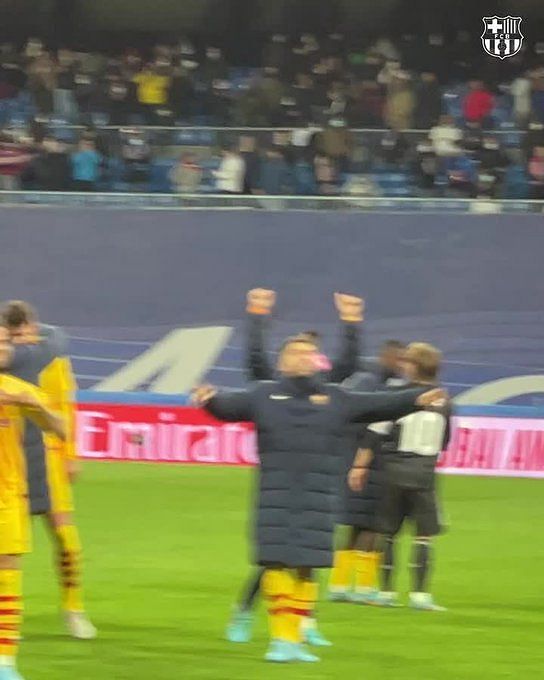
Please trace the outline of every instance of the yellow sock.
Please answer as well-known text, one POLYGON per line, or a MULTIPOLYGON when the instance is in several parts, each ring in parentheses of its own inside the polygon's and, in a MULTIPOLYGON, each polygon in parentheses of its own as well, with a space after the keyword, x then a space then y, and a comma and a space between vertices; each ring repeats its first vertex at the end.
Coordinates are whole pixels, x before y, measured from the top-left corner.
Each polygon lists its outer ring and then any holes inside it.
POLYGON ((290 642, 301 643, 303 635, 303 622, 312 616, 315 609, 318 596, 318 584, 312 581, 306 580, 300 580, 296 577, 293 596, 290 605, 290 642))
POLYGON ((59 544, 59 567, 62 595, 62 606, 65 611, 76 612, 84 612, 83 596, 81 585, 81 573, 80 569, 81 547, 77 528, 73 525, 64 525, 56 528, 56 533, 59 544))
POLYGON ((288 640, 290 636, 291 624, 289 608, 294 589, 294 579, 292 573, 287 570, 274 570, 270 569, 265 572, 263 579, 263 592, 268 604, 268 618, 270 635, 271 639, 284 640, 288 640))
POLYGON ((351 587, 353 579, 353 575, 355 564, 355 551, 349 550, 341 550, 335 552, 333 569, 331 571, 329 583, 329 590, 332 592, 339 592, 347 590, 351 587))
POLYGON ((19 644, 22 618, 22 574, 20 570, 0 570, 0 656, 5 660, 10 659, 14 660, 17 654, 19 644))
POLYGON ((356 591, 361 592, 366 592, 370 589, 374 589, 378 587, 378 576, 381 559, 381 553, 373 552, 364 552, 360 551, 356 553, 356 591))
POLYGON ((375 572, 375 578, 374 587, 378 590, 380 587, 380 573, 382 565, 383 557, 383 552, 374 552, 375 572))

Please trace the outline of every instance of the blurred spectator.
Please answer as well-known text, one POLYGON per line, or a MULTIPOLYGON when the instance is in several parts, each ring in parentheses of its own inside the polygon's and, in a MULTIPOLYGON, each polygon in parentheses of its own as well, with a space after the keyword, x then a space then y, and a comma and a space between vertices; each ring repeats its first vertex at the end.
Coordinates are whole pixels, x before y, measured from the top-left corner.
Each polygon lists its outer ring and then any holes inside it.
POLYGON ((318 194, 332 196, 338 194, 338 170, 334 160, 323 154, 317 154, 314 160, 314 171, 318 194))
POLYGON ((71 170, 70 162, 65 145, 58 141, 52 137, 45 137, 42 143, 40 153, 34 157, 24 174, 24 183, 33 189, 47 191, 65 191, 70 188, 71 170))
POLYGON ((59 50, 57 58, 58 61, 56 87, 54 91, 54 110, 55 114, 65 119, 69 122, 74 123, 78 121, 78 109, 74 93, 74 55, 68 50, 59 50))
POLYGON ((289 53, 287 43, 287 37, 283 34, 275 34, 272 37, 270 42, 265 46, 263 53, 263 66, 273 67, 277 69, 279 73, 283 73, 286 67, 289 53))
POLYGON ((529 184, 524 166, 518 163, 517 163, 508 167, 505 173, 503 187, 502 198, 507 199, 515 199, 519 200, 527 198, 529 190, 529 184))
POLYGON ((222 160, 218 170, 214 171, 213 174, 217 181, 217 189, 220 193, 233 194, 240 194, 244 191, 245 164, 243 158, 235 149, 227 148, 222 151, 222 160))
POLYGON ((344 82, 338 80, 334 80, 327 94, 328 104, 324 114, 328 117, 342 117, 345 112, 347 104, 347 100, 344 82))
POLYGON ((57 69, 51 57, 48 53, 44 52, 34 59, 31 63, 28 69, 29 80, 28 81, 28 86, 31 92, 38 111, 43 114, 50 114, 53 110, 53 93, 57 86, 57 69))
POLYGON ((442 97, 440 88, 435 74, 430 72, 423 72, 416 87, 416 92, 415 96, 416 100, 414 122, 417 129, 429 129, 436 125, 442 113, 442 97))
POLYGON ((481 124, 478 122, 468 122, 463 135, 462 147, 469 155, 472 159, 479 159, 483 144, 483 133, 481 124))
POLYGON ((544 123, 534 120, 529 123, 528 130, 523 140, 523 151, 526 163, 532 158, 536 146, 544 146, 544 123))
POLYGON ((272 144, 277 150, 281 152, 288 164, 293 164, 296 158, 296 150, 293 144, 293 136, 291 132, 287 130, 275 130, 272 136, 272 144))
POLYGON ((170 90, 169 102, 174 114, 178 118, 190 117, 193 113, 195 108, 195 94, 193 82, 186 67, 182 65, 174 69, 170 90))
POLYGON ((544 75, 539 71, 537 71, 533 79, 533 88, 531 98, 532 117, 539 121, 544 122, 544 75))
POLYGON ((171 81, 170 77, 159 72, 157 68, 149 64, 133 78, 137 86, 137 98, 143 114, 148 125, 153 125, 157 123, 157 111, 161 108, 167 107, 168 101, 168 91, 171 81))
POLYGON ((390 130, 385 132, 380 141, 380 147, 379 154, 382 160, 386 165, 395 166, 403 165, 406 159, 406 155, 408 150, 408 145, 404 136, 397 131, 390 130))
POLYGON ((128 117, 135 99, 134 95, 132 91, 133 84, 124 80, 120 75, 114 74, 108 80, 106 86, 106 95, 105 106, 109 119, 109 125, 120 126, 125 125, 128 121, 128 117))
POLYGON ((143 130, 136 128, 125 130, 121 130, 121 157, 126 164, 127 172, 127 180, 132 185, 145 185, 149 178, 152 155, 151 148, 145 137, 143 130))
POLYGON ((396 61, 400 61, 400 54, 398 50, 389 38, 383 36, 378 38, 374 44, 369 47, 369 52, 381 56, 385 60, 396 61))
POLYGON ((500 183, 501 183, 506 169, 509 163, 508 159, 501 149, 497 139, 491 136, 485 136, 483 140, 482 147, 479 156, 480 165, 478 173, 478 195, 488 197, 497 197, 499 192, 500 183))
POLYGON ((20 189, 20 179, 27 166, 32 161, 32 156, 26 144, 5 140, 7 141, 0 141, 0 190, 13 191, 20 189))
POLYGON ((409 74, 405 72, 399 71, 392 78, 388 86, 387 95, 385 106, 385 121, 387 126, 394 130, 399 130, 408 129, 413 127, 413 118, 415 106, 415 97, 413 92, 409 74))
POLYGON ((259 90, 262 104, 262 109, 266 120, 266 124, 274 126, 279 124, 281 117, 281 103, 284 92, 284 87, 280 80, 276 69, 268 67, 265 71, 259 90))
POLYGON ((380 86, 376 83, 370 80, 366 80, 358 84, 352 85, 352 95, 346 107, 346 118, 350 127, 359 128, 380 128, 383 124, 384 98, 380 86))
POLYGON ((342 194, 347 196, 362 197, 366 197, 370 198, 379 196, 380 192, 378 187, 374 181, 369 176, 362 174, 355 174, 350 176, 342 188, 342 194))
POLYGON ((260 184, 261 172, 261 160, 257 151, 257 145, 256 138, 251 135, 244 135, 240 137, 239 147, 240 155, 244 162, 245 168, 244 185, 243 194, 250 194, 254 192, 260 184))
POLYGON ((197 162, 196 156, 191 153, 186 153, 181 157, 179 162, 173 168, 170 174, 170 179, 175 192, 182 194, 193 194, 198 193, 203 174, 202 168, 197 162))
POLYGON ((430 130, 429 137, 433 145, 434 151, 438 157, 447 157, 455 155, 459 149, 458 145, 463 137, 463 132, 456 126, 452 117, 447 115, 444 115, 439 118, 439 123, 430 130))
POLYGON ((398 75, 401 71, 401 63, 397 60, 392 61, 387 61, 377 75, 376 79, 379 84, 388 87, 398 75))
POLYGON ((290 168, 281 151, 273 146, 266 150, 265 156, 261 163, 259 189, 258 193, 269 195, 287 195, 292 193, 292 180, 290 168))
POLYGON ((210 46, 206 50, 205 58, 198 71, 198 76, 208 87, 212 85, 214 81, 224 81, 228 79, 228 67, 221 50, 217 47, 210 46))
POLYGON ((312 107, 317 104, 316 97, 316 93, 313 80, 311 76, 305 73, 297 73, 295 84, 292 89, 292 95, 295 100, 295 107, 297 114, 298 122, 305 123, 312 120, 312 107))
POLYGON ((432 195, 434 189, 437 176, 440 170, 440 162, 430 141, 424 141, 418 144, 416 151, 415 170, 416 182, 423 196, 428 196, 432 195))
POLYGON ((531 82, 527 73, 523 73, 513 80, 510 89, 511 94, 513 98, 513 109, 512 111, 514 120, 518 126, 525 127, 531 114, 531 82))
POLYGON ((101 155, 97 152, 95 143, 87 139, 82 139, 78 146, 78 150, 71 155, 72 178, 74 190, 83 192, 90 191, 94 191, 97 183, 100 177, 102 159, 101 155))
POLYGON ((445 159, 445 169, 448 181, 449 192, 452 196, 457 197, 472 198, 476 196, 476 185, 477 177, 475 163, 470 159, 468 155, 460 150, 458 155, 445 159))
POLYGON ((539 146, 534 149, 533 155, 529 161, 528 170, 531 192, 531 198, 534 199, 540 200, 544 199, 544 147, 539 146))
POLYGON ((347 128, 346 121, 342 118, 331 118, 327 126, 322 132, 317 135, 316 146, 319 153, 333 160, 337 167, 338 167, 344 172, 349 170, 349 160, 353 143, 352 132, 347 128))
POLYGON ((81 63, 76 65, 74 73, 74 94, 78 109, 82 115, 82 122, 88 122, 88 118, 92 111, 98 88, 96 77, 85 69, 81 63))
POLYGON ((491 115, 494 105, 494 97, 486 88, 481 80, 474 80, 469 82, 469 91, 463 101, 463 110, 464 116, 467 122, 473 122, 481 124, 483 126, 489 126, 492 122, 491 115))

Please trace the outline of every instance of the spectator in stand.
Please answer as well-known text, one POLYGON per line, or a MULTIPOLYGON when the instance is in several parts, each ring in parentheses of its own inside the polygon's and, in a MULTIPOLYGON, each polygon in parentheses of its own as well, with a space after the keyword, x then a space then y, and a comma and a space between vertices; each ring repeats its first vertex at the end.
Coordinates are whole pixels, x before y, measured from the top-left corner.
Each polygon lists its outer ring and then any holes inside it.
POLYGON ((514 79, 510 87, 510 91, 513 98, 513 107, 512 112, 515 123, 522 128, 526 126, 531 114, 531 82, 528 72, 524 72, 514 79))
POLYGON ((217 181, 217 189, 220 193, 236 195, 242 194, 244 189, 245 167, 244 161, 240 154, 233 148, 225 148, 222 153, 222 160, 218 170, 214 171, 213 174, 217 181))
POLYGON ((544 147, 535 147, 532 157, 529 162, 528 169, 530 187, 532 199, 540 200, 544 199, 544 147))
POLYGON ((533 79, 531 99, 532 117, 539 121, 544 122, 544 76, 540 69, 535 72, 533 79))
POLYGON ((413 127, 413 118, 415 106, 415 98, 409 74, 403 71, 398 71, 392 77, 387 89, 387 96, 385 106, 385 121, 387 126, 394 130, 401 130, 408 129, 413 127))
POLYGON ((501 149, 498 140, 492 136, 488 135, 483 138, 482 148, 479 155, 479 161, 480 165, 478 175, 478 195, 488 197, 494 198, 498 196, 500 187, 507 167, 510 164, 508 159, 501 149))
POLYGON ((326 196, 333 196, 338 194, 338 169, 333 159, 319 152, 314 159, 314 171, 318 194, 326 196))
POLYGON ((317 136, 316 145, 318 152, 323 156, 332 159, 336 166, 343 172, 349 171, 349 161, 351 154, 353 143, 353 137, 344 119, 340 117, 330 119, 326 128, 317 136))
POLYGON ((278 70, 280 74, 284 73, 286 68, 289 54, 287 43, 287 36, 283 34, 274 34, 271 40, 265 47, 263 53, 263 65, 266 67, 272 67, 278 70))
POLYGON ((97 151, 95 142, 89 139, 83 139, 79 142, 77 151, 71 154, 72 180, 74 190, 83 192, 94 191, 97 183, 100 178, 101 171, 102 157, 97 151))
POLYGON ((471 122, 466 125, 464 132, 462 145, 464 149, 472 159, 479 159, 483 144, 483 133, 481 124, 477 122, 471 122))
POLYGON ((9 43, 1 47, 0 62, 0 99, 15 98, 25 86, 27 82, 27 76, 22 67, 22 59, 16 52, 13 46, 9 43))
POLYGON ((279 78, 277 69, 268 66, 264 71, 264 76, 260 88, 261 100, 263 104, 263 112, 268 125, 274 126, 278 125, 281 118, 281 104, 284 93, 284 87, 279 78))
POLYGON ((465 119, 468 123, 478 123, 483 127, 489 127, 492 123, 492 113, 495 102, 494 98, 481 80, 473 80, 469 82, 469 91, 465 97, 463 103, 463 112, 465 119))
POLYGON ((40 153, 33 159, 24 174, 23 179, 25 185, 29 188, 42 191, 65 191, 70 188, 71 170, 70 161, 64 144, 58 141, 53 137, 48 136, 43 139, 40 153))
POLYGON ((416 100, 414 122, 417 129, 429 129, 436 125, 442 113, 442 97, 440 88, 435 74, 431 72, 423 72, 417 85, 415 96, 416 100))
POLYGON ((380 142, 379 156, 386 165, 395 168, 404 165, 407 156, 408 146, 406 139, 401 133, 397 131, 390 130, 385 132, 380 142))
POLYGON ((476 167, 476 163, 460 148, 457 155, 445 159, 445 170, 448 181, 448 192, 452 197, 469 198, 473 198, 477 196, 476 188, 477 176, 476 167))
POLYGON ((51 57, 47 52, 43 52, 31 62, 28 68, 28 74, 29 76, 28 85, 39 113, 44 114, 50 114, 53 110, 53 94, 57 86, 57 69, 51 57))
POLYGON ((380 86, 375 82, 368 80, 362 82, 353 84, 352 89, 351 96, 346 108, 346 118, 348 123, 351 128, 378 128, 383 126, 384 98, 380 86))
POLYGON ((77 103, 74 94, 74 69, 75 55, 69 50, 59 50, 57 57, 57 75, 56 88, 54 91, 54 110, 56 115, 61 117, 72 123, 78 122, 78 113, 77 103))
POLYGON ((198 78, 204 82, 210 88, 215 81, 227 81, 229 76, 229 71, 227 63, 220 48, 211 46, 206 49, 205 59, 198 70, 198 78))
POLYGON ((20 189, 21 177, 33 157, 29 150, 29 145, 24 139, 20 142, 15 142, 7 136, 0 142, 0 189, 7 191, 15 191, 20 189))
POLYGON ((295 108, 297 112, 297 118, 300 123, 304 124, 312 119, 312 107, 316 105, 316 93, 313 79, 309 74, 303 73, 298 73, 291 93, 295 100, 295 108))
POLYGON ((189 118, 195 112, 195 89, 191 78, 189 68, 181 64, 173 70, 170 92, 170 97, 169 104, 174 113, 175 117, 180 119, 189 118))
POLYGON ((152 153, 150 145, 147 140, 142 129, 132 128, 133 129, 121 130, 121 156, 126 165, 127 171, 127 179, 133 188, 145 186, 149 179, 150 171, 150 165, 152 158, 152 153))
POLYGON ((435 192, 435 182, 440 170, 440 161, 434 150, 432 143, 429 141, 424 141, 417 145, 417 153, 414 165, 416 179, 418 188, 422 197, 427 197, 432 196, 435 192))
POLYGON ((525 162, 527 164, 533 155, 535 147, 540 146, 544 147, 544 123, 537 120, 532 120, 529 124, 527 132, 523 139, 523 151, 525 162))
POLYGON ((292 194, 292 179, 290 167, 286 161, 281 151, 272 146, 266 152, 261 164, 260 173, 260 177, 258 193, 268 195, 273 195, 280 196, 292 194))
POLYGON ((113 74, 106 80, 105 106, 109 119, 109 125, 120 126, 127 124, 129 114, 132 108, 131 103, 134 99, 133 87, 133 83, 127 81, 119 74, 113 74))
POLYGON ((257 141, 254 135, 242 135, 240 138, 239 149, 240 153, 245 165, 244 185, 243 194, 252 194, 260 186, 261 170, 261 160, 257 148, 257 141))
POLYGON ((181 157, 179 162, 173 168, 170 174, 170 179, 176 193, 183 194, 196 194, 199 190, 203 174, 202 168, 198 163, 195 155, 191 153, 186 153, 181 157))
POLYGON ((429 138, 432 143, 434 151, 438 157, 443 158, 453 156, 459 153, 459 144, 463 137, 463 133, 461 129, 456 126, 453 117, 446 115, 440 117, 438 124, 433 127, 429 133, 429 138))
POLYGON ((80 62, 76 64, 74 72, 74 95, 76 100, 77 106, 82 118, 80 122, 86 123, 90 122, 89 118, 96 100, 96 95, 98 88, 98 81, 95 75, 86 70, 82 63, 80 62))
POLYGON ((327 94, 328 104, 324 114, 328 117, 341 117, 345 114, 347 103, 346 88, 344 83, 339 80, 334 80, 327 94))
POLYGON ((157 124, 158 118, 158 110, 167 107, 169 98, 169 89, 171 82, 171 78, 162 72, 154 65, 147 64, 142 71, 134 77, 134 81, 137 87, 137 99, 146 122, 149 126, 157 124))
POLYGON ((395 60, 393 61, 386 61, 382 68, 379 72, 376 78, 377 82, 384 87, 388 87, 398 75, 401 70, 401 65, 400 61, 395 60))

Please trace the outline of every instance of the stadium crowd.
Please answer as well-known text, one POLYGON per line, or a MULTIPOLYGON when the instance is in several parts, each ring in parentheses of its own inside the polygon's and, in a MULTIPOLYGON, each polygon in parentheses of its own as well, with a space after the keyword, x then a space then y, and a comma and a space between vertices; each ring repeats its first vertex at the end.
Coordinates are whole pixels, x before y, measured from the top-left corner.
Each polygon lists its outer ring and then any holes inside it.
POLYGON ((395 42, 382 38, 361 48, 337 33, 320 39, 308 33, 295 40, 277 33, 264 47, 258 66, 232 68, 220 48, 211 44, 198 49, 187 39, 147 51, 130 49, 116 56, 63 49, 50 53, 40 39, 29 39, 21 50, 4 44, 0 56, 0 187, 6 189, 134 191, 276 195, 441 196, 523 198, 544 198, 544 44, 539 43, 497 68, 496 59, 488 58, 466 32, 448 44, 440 33, 423 38, 407 35, 395 42), (221 126, 285 128, 267 135, 248 133, 229 137, 219 156, 217 139, 203 140, 190 133, 180 142, 174 131, 159 143, 152 132, 154 127, 221 126), (115 136, 104 132, 107 125, 124 127, 115 136), (187 147, 181 155, 177 146, 187 147))

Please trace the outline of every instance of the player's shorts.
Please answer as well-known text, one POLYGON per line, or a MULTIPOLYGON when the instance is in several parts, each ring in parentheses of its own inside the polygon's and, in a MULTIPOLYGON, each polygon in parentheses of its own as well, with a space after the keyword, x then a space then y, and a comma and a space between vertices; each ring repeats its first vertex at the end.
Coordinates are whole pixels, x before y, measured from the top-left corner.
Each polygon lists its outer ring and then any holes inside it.
POLYGON ((19 555, 31 552, 31 538, 29 508, 27 498, 21 497, 15 498, 10 502, 0 506, 0 555, 19 555))
POLYGON ((74 510, 72 488, 67 472, 65 458, 61 453, 54 450, 47 450, 47 471, 49 492, 51 504, 51 512, 56 513, 72 513, 74 510))
POLYGON ((392 484, 386 484, 378 519, 379 533, 393 535, 397 534, 405 520, 409 519, 414 523, 417 536, 434 536, 441 533, 442 527, 440 522, 436 490, 432 488, 410 488, 402 487, 392 484))

